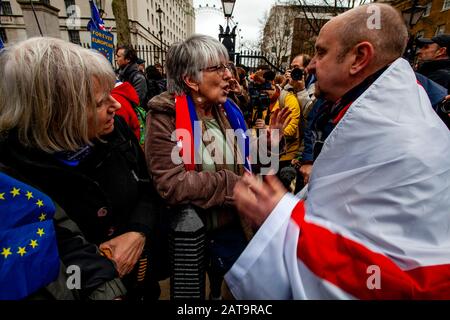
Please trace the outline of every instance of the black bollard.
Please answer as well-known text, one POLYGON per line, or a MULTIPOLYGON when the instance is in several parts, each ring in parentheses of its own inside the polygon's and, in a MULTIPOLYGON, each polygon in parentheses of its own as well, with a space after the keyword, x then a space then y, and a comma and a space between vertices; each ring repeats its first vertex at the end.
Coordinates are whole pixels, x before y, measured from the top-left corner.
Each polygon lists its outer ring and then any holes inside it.
POLYGON ((205 299, 205 271, 206 263, 205 259, 206 233, 206 229, 202 221, 194 207, 187 205, 178 209, 172 218, 169 239, 170 261, 171 272, 170 279, 171 295, 171 299, 205 299))

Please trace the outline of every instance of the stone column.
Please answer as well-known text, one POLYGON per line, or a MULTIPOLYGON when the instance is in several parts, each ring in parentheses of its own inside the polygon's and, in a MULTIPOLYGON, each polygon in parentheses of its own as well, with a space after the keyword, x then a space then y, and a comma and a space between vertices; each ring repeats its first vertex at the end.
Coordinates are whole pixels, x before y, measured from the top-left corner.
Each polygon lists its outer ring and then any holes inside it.
MULTIPOLYGON (((34 7, 39 24, 42 31, 43 36, 53 37, 57 38, 61 38, 60 28, 58 15, 59 9, 50 5, 48 0, 33 0, 32 3, 34 7)), ((23 13, 23 17, 26 28, 27 37, 29 38, 39 36, 41 35, 39 29, 30 1, 22 0, 17 1, 21 8, 23 13)))

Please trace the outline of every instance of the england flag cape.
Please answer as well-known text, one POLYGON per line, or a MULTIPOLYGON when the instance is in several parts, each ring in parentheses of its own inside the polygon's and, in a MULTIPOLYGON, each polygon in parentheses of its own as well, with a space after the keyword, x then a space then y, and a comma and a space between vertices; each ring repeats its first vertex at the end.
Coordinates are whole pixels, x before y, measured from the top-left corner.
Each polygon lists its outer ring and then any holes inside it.
POLYGON ((415 75, 406 60, 398 59, 355 101, 327 139, 315 163, 309 186, 307 202, 301 201, 290 195, 285 195, 272 212, 225 278, 234 296, 241 299, 450 299, 450 136, 448 130, 434 112, 423 88, 417 84, 415 75))

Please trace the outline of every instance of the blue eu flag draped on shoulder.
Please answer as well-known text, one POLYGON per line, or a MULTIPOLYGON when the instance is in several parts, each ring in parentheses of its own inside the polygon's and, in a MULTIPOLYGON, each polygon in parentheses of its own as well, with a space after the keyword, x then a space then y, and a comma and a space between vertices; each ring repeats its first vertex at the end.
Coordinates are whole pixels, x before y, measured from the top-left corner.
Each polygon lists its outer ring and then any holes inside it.
POLYGON ((0 171, 0 296, 0 300, 15 300, 24 298, 49 284, 57 278, 60 264, 53 222, 52 218, 55 213, 55 206, 50 198, 41 192, 5 174, 0 171))

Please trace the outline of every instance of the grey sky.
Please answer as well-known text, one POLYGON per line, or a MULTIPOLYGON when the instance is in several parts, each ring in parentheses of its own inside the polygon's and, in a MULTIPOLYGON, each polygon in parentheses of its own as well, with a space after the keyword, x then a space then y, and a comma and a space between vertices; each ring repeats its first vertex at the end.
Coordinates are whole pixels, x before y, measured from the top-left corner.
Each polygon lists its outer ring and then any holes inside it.
MULTIPOLYGON (((238 29, 241 29, 240 36, 242 36, 244 41, 254 41, 258 40, 261 27, 260 21, 269 10, 276 0, 236 0, 236 2, 233 13, 234 18, 233 20, 238 23, 238 29)), ((196 33, 208 34, 217 38, 219 31, 219 25, 225 26, 226 24, 225 20, 223 16, 223 11, 218 10, 221 6, 221 0, 194 0, 194 7, 198 8, 200 4, 204 9, 207 3, 210 8, 215 5, 217 9, 197 10, 196 21, 196 33)))

